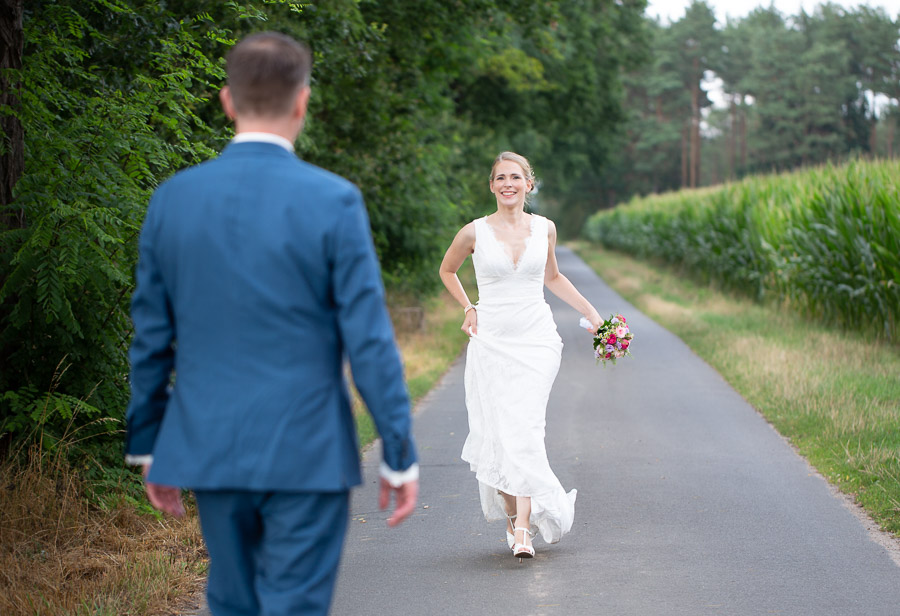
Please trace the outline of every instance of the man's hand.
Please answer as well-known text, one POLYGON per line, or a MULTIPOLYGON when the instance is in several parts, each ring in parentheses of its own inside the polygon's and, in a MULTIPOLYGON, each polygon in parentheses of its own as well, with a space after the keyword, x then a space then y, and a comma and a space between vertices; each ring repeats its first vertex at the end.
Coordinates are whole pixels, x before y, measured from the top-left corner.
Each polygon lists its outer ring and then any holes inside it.
POLYGON ((181 489, 176 487, 168 486, 152 483, 146 480, 151 464, 145 464, 143 468, 143 473, 145 480, 145 489, 148 497, 152 505, 159 510, 177 517, 183 516, 185 512, 181 496, 181 489))
POLYGON ((392 487, 386 479, 381 477, 379 503, 380 509, 383 510, 387 508, 390 502, 390 496, 393 491, 396 495, 396 503, 395 508, 388 520, 388 525, 394 527, 398 525, 406 519, 414 510, 417 502, 418 492, 418 480, 414 480, 403 484, 396 488, 392 487))

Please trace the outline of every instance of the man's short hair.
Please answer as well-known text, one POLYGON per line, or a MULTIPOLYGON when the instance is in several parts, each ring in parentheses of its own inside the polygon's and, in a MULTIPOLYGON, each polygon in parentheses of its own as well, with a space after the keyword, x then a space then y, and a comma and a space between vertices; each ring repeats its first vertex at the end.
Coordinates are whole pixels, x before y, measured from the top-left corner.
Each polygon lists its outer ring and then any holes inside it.
POLYGON ((226 73, 233 104, 238 114, 266 117, 278 117, 288 114, 300 89, 309 84, 311 57, 308 47, 290 37, 276 32, 263 32, 248 36, 233 47, 226 56, 226 73))

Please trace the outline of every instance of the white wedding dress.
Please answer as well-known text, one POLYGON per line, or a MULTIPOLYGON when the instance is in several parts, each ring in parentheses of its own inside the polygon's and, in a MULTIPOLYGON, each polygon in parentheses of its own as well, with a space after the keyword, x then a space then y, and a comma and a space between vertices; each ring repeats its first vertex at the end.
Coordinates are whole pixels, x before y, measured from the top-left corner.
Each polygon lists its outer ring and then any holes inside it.
POLYGON ((477 334, 470 337, 465 370, 465 387, 470 431, 461 456, 477 475, 483 512, 488 521, 505 520, 505 512, 499 490, 511 495, 531 497, 531 528, 549 543, 558 542, 573 526, 576 489, 566 493, 549 465, 544 444, 546 407, 550 391, 560 365, 562 346, 550 308, 544 299, 544 274, 548 251, 548 220, 532 214, 530 236, 518 263, 514 264, 504 245, 497 240, 486 218, 475 220, 476 239, 473 257, 479 294, 477 309, 477 334))

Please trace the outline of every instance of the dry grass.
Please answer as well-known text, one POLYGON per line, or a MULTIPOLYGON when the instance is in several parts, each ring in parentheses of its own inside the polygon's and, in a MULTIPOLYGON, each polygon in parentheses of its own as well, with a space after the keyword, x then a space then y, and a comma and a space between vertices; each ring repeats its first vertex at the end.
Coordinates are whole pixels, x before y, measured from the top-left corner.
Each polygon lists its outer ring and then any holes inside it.
MULTIPOLYGON (((431 389, 459 355, 467 339, 460 329, 463 320, 462 309, 448 293, 443 292, 422 302, 414 298, 390 297, 392 319, 404 365, 405 376, 411 399, 414 406, 431 389)), ((360 445, 364 447, 374 440, 376 435, 373 423, 355 389, 352 393, 360 445)), ((472 300, 476 299, 475 279, 471 261, 467 261, 461 269, 459 275, 472 300)))
POLYGON ((184 603, 184 597, 200 590, 206 563, 197 517, 192 512, 181 521, 138 513, 128 504, 106 512, 89 503, 84 483, 65 465, 52 463, 33 454, 29 463, 23 464, 8 460, 0 468, 0 484, 3 494, 0 509, 0 613, 5 616, 32 615, 170 615, 184 603))
POLYGON ((429 301, 424 316, 424 325, 421 329, 397 330, 397 337, 404 363, 405 373, 412 397, 416 401, 429 390, 459 354, 467 338, 459 328, 463 322, 462 312, 455 300, 446 293, 429 301))
POLYGON ((656 296, 644 294, 640 294, 641 300, 646 306, 648 312, 656 314, 665 315, 669 318, 681 320, 690 319, 690 311, 685 307, 656 296))

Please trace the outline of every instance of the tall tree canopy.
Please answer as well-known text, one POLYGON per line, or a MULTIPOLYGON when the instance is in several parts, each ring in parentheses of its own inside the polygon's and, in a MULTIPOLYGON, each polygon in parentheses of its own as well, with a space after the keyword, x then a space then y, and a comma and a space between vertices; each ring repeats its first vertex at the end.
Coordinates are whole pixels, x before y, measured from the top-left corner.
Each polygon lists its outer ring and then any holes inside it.
POLYGON ((313 93, 307 127, 297 144, 300 156, 352 179, 364 192, 386 283, 391 291, 411 298, 431 292, 438 285, 437 263, 457 226, 493 207, 485 185, 490 162, 500 149, 517 149, 531 158, 545 181, 540 207, 552 208, 573 231, 596 202, 603 165, 611 158, 622 116, 622 73, 642 55, 645 43, 644 0, 332 0, 316 2, 293 0, 95 0, 5 0, 1 14, 3 96, 0 102, 3 212, 0 233, 0 434, 25 434, 39 427, 49 445, 73 425, 89 432, 118 429, 127 398, 128 309, 137 236, 151 190, 175 171, 216 155, 232 134, 214 96, 224 80, 222 57, 235 40, 254 30, 278 30, 308 41, 314 53, 313 93))
POLYGON ((863 6, 848 10, 832 3, 821 4, 812 12, 787 17, 772 6, 754 10, 744 18, 717 24, 707 3, 695 0, 680 19, 666 25, 650 21, 652 60, 626 76, 629 116, 618 151, 624 153, 607 168, 606 183, 617 188, 615 198, 597 206, 608 206, 629 196, 718 182, 750 173, 782 170, 860 155, 892 155, 900 72, 900 25, 882 10, 863 6), (701 84, 708 90, 717 77, 720 81, 718 106, 713 107, 701 84))
POLYGON ((555 217, 563 234, 577 234, 587 213, 632 195, 711 183, 757 171, 787 168, 855 155, 893 155, 900 63, 897 22, 880 10, 826 5, 789 17, 770 7, 719 25, 704 0, 695 0, 681 19, 666 25, 644 18, 645 0, 234 0, 95 0, 4 0, 0 6, 0 320, 0 434, 23 434, 42 426, 48 444, 74 422, 97 431, 118 427, 127 396, 128 309, 137 235, 151 190, 175 171, 216 155, 232 134, 214 96, 224 80, 223 55, 242 35, 264 29, 278 30, 308 41, 314 53, 313 93, 307 127, 297 143, 300 156, 352 179, 365 195, 387 287, 399 297, 420 298, 437 287, 436 267, 443 249, 458 226, 492 208, 485 177, 494 154, 507 148, 530 157, 542 182, 535 207, 555 217), (706 84, 721 78, 723 100, 714 106, 706 84))

